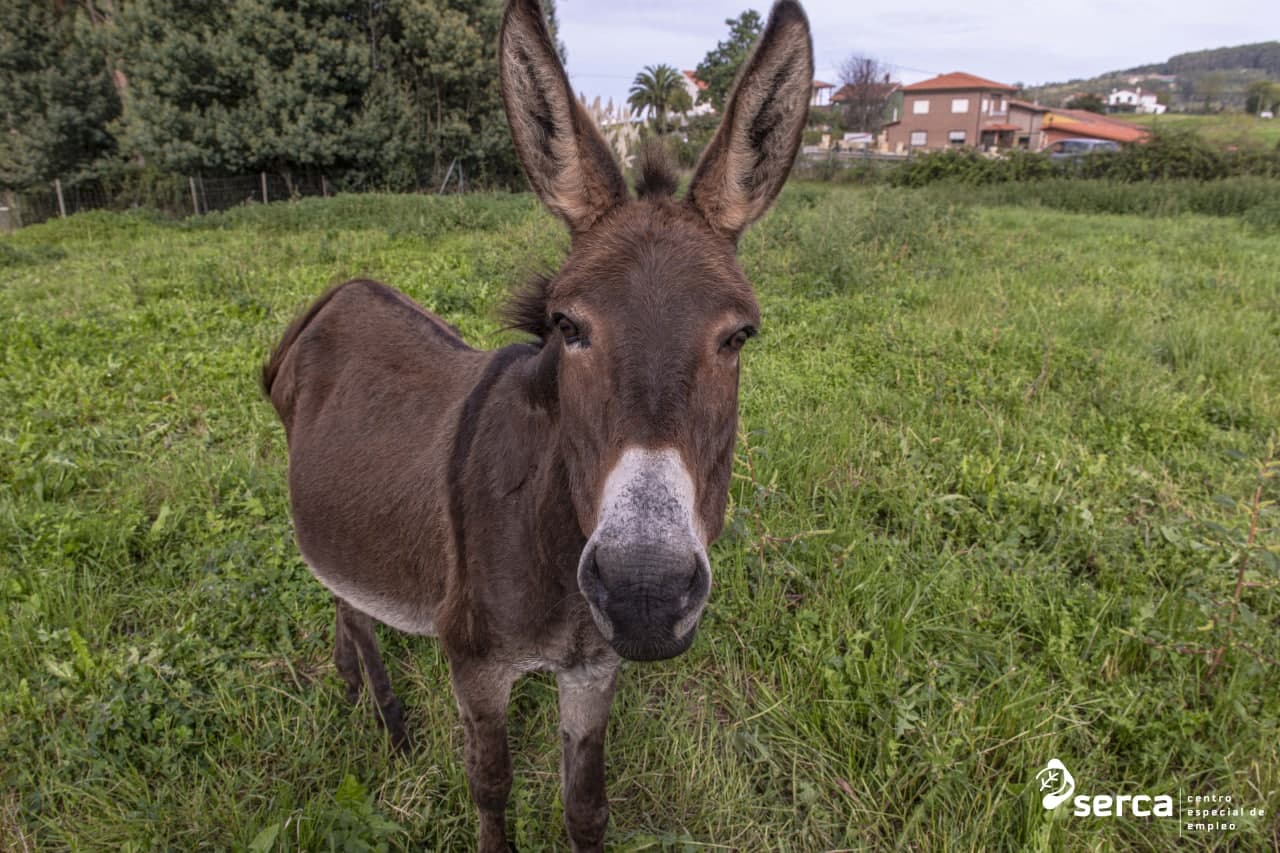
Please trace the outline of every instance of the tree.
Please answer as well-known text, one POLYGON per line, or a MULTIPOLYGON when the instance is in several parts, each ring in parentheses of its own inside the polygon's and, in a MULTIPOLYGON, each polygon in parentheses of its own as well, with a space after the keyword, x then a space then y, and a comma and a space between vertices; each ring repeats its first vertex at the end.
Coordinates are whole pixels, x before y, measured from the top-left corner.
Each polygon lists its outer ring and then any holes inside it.
POLYGON ((395 36, 388 46, 389 63, 374 82, 381 89, 396 94, 396 123, 390 126, 379 114, 393 108, 371 95, 363 102, 369 129, 383 153, 363 161, 370 176, 393 170, 396 177, 391 186, 406 189, 438 185, 455 160, 459 163, 472 183, 520 185, 519 169, 507 129, 497 72, 497 46, 502 10, 501 0, 396 0, 390 6, 395 36))
POLYGON ((1246 93, 1245 112, 1255 115, 1266 110, 1275 111, 1280 105, 1280 84, 1264 79, 1252 82, 1247 88, 1246 93))
POLYGON ((877 132, 883 122, 886 102, 893 87, 888 81, 888 75, 883 66, 877 59, 853 53, 844 62, 840 71, 841 88, 833 95, 833 101, 839 102, 843 109, 846 129, 863 132, 877 132))
POLYGON ((707 88, 699 92, 698 103, 709 102, 718 112, 723 110, 725 102, 742 64, 748 56, 753 45, 762 33, 763 25, 760 14, 753 10, 747 10, 737 17, 724 21, 730 29, 729 39, 718 43, 715 49, 707 53, 695 72, 698 79, 705 83, 707 88))
POLYGON ((1199 80, 1196 86, 1196 93, 1198 97, 1203 99, 1203 108, 1206 113, 1212 111, 1212 102, 1221 100, 1227 81, 1227 75, 1221 71, 1212 71, 1203 75, 1199 80))
POLYGON ((348 4, 335 0, 217 0, 196 4, 180 0, 139 0, 124 7, 117 30, 130 82, 124 122, 124 140, 127 151, 163 168, 181 173, 272 170, 288 177, 296 170, 326 170, 347 164, 352 146, 351 133, 370 74, 368 62, 377 54, 361 27, 366 19, 348 14, 348 4))
POLYGON ((1087 111, 1101 114, 1106 112, 1106 104, 1100 96, 1094 93, 1087 93, 1078 96, 1067 102, 1065 106, 1069 109, 1074 109, 1087 111))
POLYGON ((693 105, 680 73, 674 68, 665 64, 655 66, 648 66, 634 78, 627 102, 629 106, 639 112, 648 110, 658 133, 667 133, 668 125, 667 117, 670 112, 686 113, 693 105))
POLYGON ((370 0, 356 5, 344 0, 135 0, 119 13, 119 55, 128 56, 129 97, 122 129, 127 150, 162 168, 182 174, 197 171, 229 174, 267 170, 289 177, 295 172, 322 171, 350 184, 403 190, 437 186, 455 160, 472 184, 517 186, 520 174, 506 126, 496 70, 502 0, 370 0))
POLYGON ((0 184, 15 190, 57 178, 70 179, 113 158, 117 146, 107 127, 120 113, 120 102, 90 22, 83 17, 78 6, 42 2, 0 4, 0 184))

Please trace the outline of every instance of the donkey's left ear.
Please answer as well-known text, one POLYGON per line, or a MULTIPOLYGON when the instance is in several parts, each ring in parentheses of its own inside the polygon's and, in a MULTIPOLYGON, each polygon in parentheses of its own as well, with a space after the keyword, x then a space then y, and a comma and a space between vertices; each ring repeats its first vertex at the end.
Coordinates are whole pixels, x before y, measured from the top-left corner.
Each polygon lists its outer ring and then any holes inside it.
POLYGON ((504 103, 516 151, 535 192, 554 214, 563 219, 575 236, 589 230, 606 212, 628 199, 628 189, 609 146, 573 94, 550 35, 539 0, 507 0, 500 38, 500 75, 504 103))
POLYGON ((749 58, 726 105, 723 122, 699 162, 686 197, 716 231, 736 240, 743 230, 766 212, 786 181, 799 148, 807 120, 813 75, 813 53, 808 21, 799 3, 794 0, 777 0, 758 45, 749 58))

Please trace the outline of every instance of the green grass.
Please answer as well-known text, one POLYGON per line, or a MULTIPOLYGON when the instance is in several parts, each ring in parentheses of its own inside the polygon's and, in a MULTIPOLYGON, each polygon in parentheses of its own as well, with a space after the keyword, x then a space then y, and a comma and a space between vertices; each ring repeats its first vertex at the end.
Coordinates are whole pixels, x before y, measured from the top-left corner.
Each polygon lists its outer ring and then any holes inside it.
MULTIPOLYGON (((717 585, 698 642, 681 659, 625 669, 608 745, 612 843, 620 850, 906 848, 915 850, 1269 848, 1280 838, 1280 658, 1276 506, 1264 506, 1249 547, 1251 504, 1280 415, 1280 244, 1234 217, 1098 215, 981 203, 921 191, 794 185, 741 246, 764 309, 763 333, 745 353, 740 454, 726 533, 712 553, 717 585), (1180 834, 1177 820, 1086 818, 1041 809, 1033 778, 1051 756, 1066 762, 1082 794, 1212 792, 1267 812, 1224 834, 1180 834), (1234 625, 1226 627, 1240 562, 1248 585, 1234 625), (1178 649, 1230 645, 1219 667, 1178 649)), ((383 649, 420 749, 409 762, 391 756, 368 705, 349 710, 331 663, 332 604, 290 542, 283 433, 255 385, 259 365, 293 313, 332 282, 362 274, 394 283, 486 347, 507 340, 493 314, 509 283, 560 258, 569 242, 529 196, 449 198, 360 196, 249 208, 176 225, 144 215, 84 214, 0 239, 0 848, 54 850, 466 848, 476 825, 461 767, 461 736, 441 654, 432 642, 383 631, 383 649)), ((553 681, 531 676, 517 687, 510 722, 516 780, 509 814, 521 849, 563 849, 553 681)), ((1263 482, 1263 502, 1280 497, 1274 477, 1263 482)))
POLYGON ((1167 113, 1163 115, 1119 115, 1115 117, 1140 125, 1160 129, 1187 129, 1196 131, 1208 141, 1221 145, 1260 145, 1270 147, 1280 144, 1280 119, 1263 119, 1240 112, 1225 112, 1214 114, 1199 114, 1167 113))

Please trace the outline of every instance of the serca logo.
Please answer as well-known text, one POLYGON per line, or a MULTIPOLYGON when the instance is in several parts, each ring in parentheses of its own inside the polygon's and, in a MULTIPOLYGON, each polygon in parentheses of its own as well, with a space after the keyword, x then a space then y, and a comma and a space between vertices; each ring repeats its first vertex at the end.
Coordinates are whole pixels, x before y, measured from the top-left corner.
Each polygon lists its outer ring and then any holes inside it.
POLYGON ((1053 757, 1036 776, 1036 789, 1042 796, 1043 809, 1053 811, 1070 799, 1073 803, 1072 815, 1076 817, 1122 817, 1129 816, 1142 818, 1159 817, 1172 817, 1174 813, 1174 801, 1170 795, 1130 794, 1114 794, 1074 795, 1076 788, 1075 779, 1059 759, 1053 757))
POLYGON ((1075 789, 1075 780, 1062 762, 1056 758, 1051 758, 1046 767, 1037 774, 1036 779, 1039 791, 1043 793, 1042 804, 1046 810, 1054 810, 1071 797, 1075 789))

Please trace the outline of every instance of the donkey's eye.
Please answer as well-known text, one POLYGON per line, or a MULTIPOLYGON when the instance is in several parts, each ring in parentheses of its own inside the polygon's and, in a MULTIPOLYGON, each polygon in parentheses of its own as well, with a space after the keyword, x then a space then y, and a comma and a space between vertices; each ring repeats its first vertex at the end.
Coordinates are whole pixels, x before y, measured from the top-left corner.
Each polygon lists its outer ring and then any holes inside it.
POLYGON ((562 335, 566 343, 577 343, 581 338, 581 334, 577 325, 571 320, 562 314, 555 314, 553 319, 558 329, 562 335))
POLYGON ((735 353, 741 350, 747 340, 756 335, 756 330, 752 327, 748 326, 738 330, 725 341, 723 345, 725 349, 735 353))

